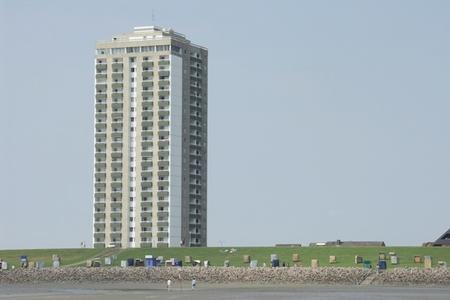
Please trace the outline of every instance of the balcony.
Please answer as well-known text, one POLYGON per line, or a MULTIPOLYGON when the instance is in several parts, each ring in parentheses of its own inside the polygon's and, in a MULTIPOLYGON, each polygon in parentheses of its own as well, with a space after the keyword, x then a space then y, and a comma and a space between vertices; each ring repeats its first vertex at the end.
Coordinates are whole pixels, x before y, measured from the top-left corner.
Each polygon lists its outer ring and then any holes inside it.
POLYGON ((153 153, 152 150, 144 150, 141 152, 141 156, 144 157, 151 158, 153 157, 153 153))
POLYGON ((152 189, 152 184, 151 179, 148 179, 148 181, 145 181, 141 182, 142 191, 151 191, 152 189))
POLYGON ((120 211, 112 211, 110 214, 110 215, 112 219, 117 218, 119 218, 120 219, 122 215, 122 212, 120 211))
POLYGON ((144 169, 148 168, 152 168, 153 164, 151 159, 147 159, 149 160, 142 161, 141 164, 141 168, 144 169))
POLYGON ((104 160, 106 159, 106 152, 96 152, 95 154, 95 158, 98 159, 98 158, 104 160))
POLYGON ((107 124, 102 122, 102 123, 97 122, 95 125, 96 130, 97 129, 101 129, 102 131, 106 131, 107 124))
POLYGON ((153 88, 153 84, 154 85, 152 80, 143 80, 142 82, 142 86, 146 88, 151 88, 149 89, 153 88))
POLYGON ((106 215, 104 211, 102 212, 95 212, 94 214, 94 218, 97 218, 104 219, 106 215))
POLYGON ((107 73, 106 71, 102 71, 100 72, 96 72, 95 78, 97 79, 95 80, 106 80, 107 78, 107 73))
POLYGON ((115 89, 119 90, 123 90, 123 83, 120 81, 116 81, 118 82, 113 82, 111 85, 111 86, 115 91, 115 89))
POLYGON ((121 242, 112 242, 109 244, 113 244, 115 248, 121 248, 122 246, 121 242))
POLYGON ((170 87, 170 81, 168 80, 159 80, 158 82, 158 86, 165 86, 170 87))
POLYGON ((167 197, 165 200, 158 200, 157 202, 158 208, 161 207, 168 207, 169 205, 169 201, 167 197))
POLYGON ((153 97, 153 91, 150 89, 146 90, 143 90, 142 93, 142 97, 153 97))
POLYGON ((122 69, 123 71, 123 62, 121 61, 115 61, 115 62, 113 61, 111 65, 113 69, 122 69))
POLYGON ((163 160, 159 159, 158 160, 158 166, 161 167, 168 167, 170 163, 169 160, 169 158, 164 158, 163 160))
POLYGON ((151 198, 153 194, 151 190, 152 189, 145 191, 141 191, 141 196, 144 197, 151 198))
POLYGON ((123 170, 119 169, 115 171, 113 170, 111 170, 111 178, 113 181, 122 180, 122 171, 123 170))
POLYGON ((106 162, 95 162, 95 166, 96 170, 98 168, 106 168, 106 162))
POLYGON ((106 112, 96 112, 95 114, 95 118, 98 119, 106 119, 107 115, 106 112))
POLYGON ((143 198, 141 202, 141 207, 146 207, 148 212, 150 207, 151 209, 152 205, 152 202, 150 198, 147 198, 147 200, 143 200, 143 198))
POLYGON ((199 219, 198 222, 194 219, 190 219, 189 221, 189 225, 192 227, 197 227, 197 228, 201 226, 201 223, 199 219))
POLYGON ((121 72, 113 72, 112 75, 112 79, 115 80, 122 81, 123 79, 123 73, 121 72))
POLYGON ((151 119, 153 116, 153 112, 151 106, 148 105, 148 104, 144 104, 146 105, 143 105, 142 117, 145 118, 151 119))
POLYGON ((157 226, 160 227, 160 226, 163 227, 167 227, 169 226, 169 222, 166 220, 158 220, 157 222, 157 226))
POLYGON ((95 220, 94 223, 94 228, 97 229, 97 227, 100 231, 104 231, 103 230, 106 226, 105 220, 95 220))
POLYGON ((103 182, 106 178, 106 172, 104 171, 102 172, 95 172, 95 177, 96 181, 97 179, 101 179, 103 182))
MULTIPOLYGON (((143 147, 148 146, 152 146, 153 131, 143 131, 142 134, 143 140, 142 145, 143 147)), ((152 150, 147 150, 149 151, 151 151, 152 150)), ((147 151, 146 150, 142 150, 145 151, 147 151)))
POLYGON ((120 191, 112 191, 111 193, 111 197, 120 198, 122 198, 122 192, 120 191))
POLYGON ((158 238, 163 237, 167 237, 169 236, 168 231, 159 231, 158 230, 157 235, 158 238))
POLYGON ((145 232, 141 232, 140 237, 141 235, 141 239, 143 237, 150 238, 152 237, 152 233, 151 231, 147 231, 145 232))
POLYGON ((145 77, 149 77, 149 78, 153 77, 153 70, 149 68, 150 69, 145 70, 147 69, 143 69, 142 73, 141 73, 143 78, 145 77))
POLYGON ((154 63, 154 62, 149 60, 145 60, 142 62, 142 66, 145 67, 153 67, 154 63))
POLYGON ((105 62, 97 62, 96 65, 96 70, 98 71, 102 71, 107 69, 107 63, 105 62))
POLYGON ((111 133, 111 137, 116 138, 122 138, 122 131, 115 131, 111 133))
POLYGON ((163 97, 165 98, 169 97, 170 93, 169 90, 160 90, 162 89, 158 90, 158 95, 159 97, 163 97))
POLYGON ((118 97, 122 98, 123 96, 123 89, 113 89, 112 94, 111 94, 114 99, 114 97, 118 97))
POLYGON ((191 78, 200 79, 202 78, 201 74, 198 72, 193 72, 190 74, 191 78))
POLYGON ((162 59, 158 61, 158 65, 161 66, 166 66, 170 65, 170 60, 168 59, 162 59))
POLYGON ((97 97, 97 102, 95 106, 96 110, 100 110, 105 111, 107 107, 107 104, 105 103, 106 99, 106 95, 100 100, 97 96, 99 95, 95 96, 97 97))
POLYGON ((159 69, 158 74, 160 78, 163 77, 165 78, 169 76, 170 74, 169 70, 160 70, 159 69))
POLYGON ((170 104, 170 102, 168 98, 162 98, 164 99, 159 98, 158 101, 158 105, 161 106, 169 106, 170 104))
POLYGON ((190 209, 189 214, 194 217, 197 216, 200 218, 201 214, 201 211, 197 210, 199 211, 195 210, 191 210, 190 209))
POLYGON ((158 122, 158 126, 160 127, 164 127, 169 126, 170 122, 168 118, 167 119, 159 120, 158 122))
POLYGON ((169 216, 169 212, 167 211, 157 211, 157 214, 158 218, 162 218, 167 219, 169 216))
POLYGON ((113 239, 113 238, 120 239, 121 239, 121 231, 114 231, 116 232, 111 232, 110 234, 110 238, 113 239))
POLYGON ((104 211, 106 207, 106 203, 104 202, 95 202, 94 205, 95 210, 97 211, 98 208, 99 210, 104 212, 104 211))
POLYGON ((168 139, 164 140, 158 140, 158 147, 165 147, 169 146, 169 142, 170 143, 168 139))
POLYGON ((112 140, 111 145, 113 148, 117 148, 121 149, 123 145, 122 141, 120 140, 118 141, 113 141, 112 140))
POLYGON ((119 201, 115 201, 117 202, 111 202, 110 207, 114 209, 119 209, 119 211, 122 207, 122 203, 119 201))
POLYGON ((98 79, 100 80, 96 80, 96 85, 95 83, 96 90, 101 90, 106 91, 107 88, 106 79, 101 79, 103 80, 98 79))
POLYGON ((111 114, 112 118, 114 119, 118 118, 116 119, 119 119, 123 118, 123 111, 121 110, 116 110, 118 111, 113 111, 111 114))
POLYGON ((143 140, 141 143, 141 147, 144 148, 150 147, 150 149, 153 145, 153 141, 152 143, 151 139, 149 140, 143 140))
POLYGON ((99 238, 104 239, 105 237, 105 232, 94 232, 94 238, 99 238))
POLYGON ((117 161, 115 162, 111 162, 111 166, 113 170, 114 169, 122 170, 122 162, 117 161))
POLYGON ((166 191, 159 191, 158 189, 157 194, 158 199, 160 197, 168 197, 169 195, 169 191, 165 190, 166 191))
POLYGON ((115 188, 119 190, 121 190, 122 186, 122 182, 120 181, 116 182, 113 182, 112 181, 111 186, 114 191, 114 187, 115 188))
POLYGON ((170 111, 168 110, 159 110, 158 113, 158 117, 166 117, 168 118, 170 114, 170 111))
POLYGON ((157 175, 158 173, 158 177, 164 176, 163 177, 169 176, 169 170, 158 170, 157 175))

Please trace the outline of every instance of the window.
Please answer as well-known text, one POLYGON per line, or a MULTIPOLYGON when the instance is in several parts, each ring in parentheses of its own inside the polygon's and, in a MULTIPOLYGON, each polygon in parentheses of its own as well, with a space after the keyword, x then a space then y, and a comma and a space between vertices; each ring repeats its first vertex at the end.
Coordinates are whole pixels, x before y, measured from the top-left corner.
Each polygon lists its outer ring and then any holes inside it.
POLYGON ((107 49, 102 49, 104 48, 100 49, 97 49, 96 52, 97 55, 102 55, 107 53, 107 49))
POLYGON ((131 70, 131 72, 135 72, 135 68, 133 67, 129 70, 131 70))
POLYGON ((127 53, 133 53, 140 52, 140 47, 127 47, 126 50, 127 53))
POLYGON ((134 242, 134 238, 129 238, 129 242, 134 242))
MULTIPOLYGON (((141 52, 153 52, 155 49, 155 47, 153 46, 142 46, 141 48, 141 52)), ((145 58, 144 59, 145 61, 145 58)))
POLYGON ((171 48, 172 52, 174 52, 180 54, 181 54, 182 51, 180 47, 172 45, 171 48))
POLYGON ((111 51, 112 54, 120 54, 125 53, 125 48, 112 48, 111 51))

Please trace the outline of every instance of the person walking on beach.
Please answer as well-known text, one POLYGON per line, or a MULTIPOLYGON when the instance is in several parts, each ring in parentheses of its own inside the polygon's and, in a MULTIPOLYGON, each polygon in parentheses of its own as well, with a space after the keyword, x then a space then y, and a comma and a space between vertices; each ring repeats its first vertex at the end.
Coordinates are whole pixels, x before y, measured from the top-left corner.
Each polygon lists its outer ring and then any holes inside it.
POLYGON ((191 283, 192 289, 193 291, 196 287, 196 279, 194 278, 191 283))
POLYGON ((170 279, 168 280, 167 281, 167 290, 170 291, 171 285, 172 283, 170 279))

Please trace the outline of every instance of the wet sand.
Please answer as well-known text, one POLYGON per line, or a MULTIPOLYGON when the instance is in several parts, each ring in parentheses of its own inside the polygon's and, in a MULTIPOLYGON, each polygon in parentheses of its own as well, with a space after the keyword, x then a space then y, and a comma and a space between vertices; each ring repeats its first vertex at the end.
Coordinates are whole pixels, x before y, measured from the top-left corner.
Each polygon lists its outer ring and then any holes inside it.
POLYGON ((149 283, 113 282, 115 283, 76 283, 4 284, 0 285, 0 299, 17 299, 40 300, 60 299, 69 300, 115 300, 124 299, 128 300, 143 299, 218 299, 301 299, 305 300, 314 299, 341 299, 351 300, 355 299, 367 300, 390 299, 418 299, 445 300, 450 299, 450 288, 407 287, 365 286, 351 286, 299 285, 268 285, 246 284, 206 284, 199 283, 196 289, 192 290, 189 282, 174 282, 170 291, 166 290, 165 284, 149 283))

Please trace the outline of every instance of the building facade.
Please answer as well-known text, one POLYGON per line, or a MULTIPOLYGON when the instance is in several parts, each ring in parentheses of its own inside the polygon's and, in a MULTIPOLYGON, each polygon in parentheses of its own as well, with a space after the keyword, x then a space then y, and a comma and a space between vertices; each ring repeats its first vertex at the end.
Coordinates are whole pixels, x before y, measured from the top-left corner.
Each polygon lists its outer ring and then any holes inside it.
POLYGON ((95 64, 95 137, 93 247, 190 247, 207 245, 207 75, 208 50, 192 43, 183 35, 166 28, 150 27, 135 27, 132 33, 121 34, 108 41, 97 42, 95 64))

